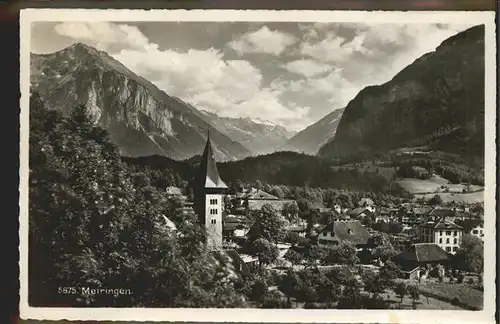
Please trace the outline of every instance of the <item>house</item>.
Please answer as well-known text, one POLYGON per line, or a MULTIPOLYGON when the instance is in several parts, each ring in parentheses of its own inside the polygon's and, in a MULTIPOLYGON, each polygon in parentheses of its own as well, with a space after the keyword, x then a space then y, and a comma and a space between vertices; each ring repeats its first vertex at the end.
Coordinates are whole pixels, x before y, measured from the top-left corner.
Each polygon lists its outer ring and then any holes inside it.
POLYGON ((291 244, 285 243, 278 243, 276 246, 278 250, 279 256, 277 256, 281 259, 284 258, 285 255, 291 247, 291 244))
POLYGON ((331 222, 318 231, 318 235, 317 237, 319 246, 326 246, 337 245, 341 242, 349 242, 356 246, 357 249, 362 249, 367 245, 370 235, 367 229, 357 220, 337 220, 331 222))
POLYGON ((170 186, 166 188, 166 192, 167 196, 181 196, 182 194, 181 189, 177 187, 173 186, 170 186))
POLYGON ((259 189, 260 190, 255 190, 241 197, 244 201, 244 205, 250 210, 261 210, 262 206, 266 204, 271 205, 275 209, 280 212, 282 212, 284 208, 287 204, 293 204, 297 205, 296 201, 294 200, 281 199, 259 189))
POLYGON ((257 269, 258 265, 258 261, 257 257, 252 256, 244 254, 239 254, 236 250, 232 249, 223 249, 225 250, 212 251, 212 254, 218 262, 225 265, 230 272, 229 277, 237 278, 240 275, 247 275, 253 272, 257 269))
POLYGON ((375 205, 372 199, 368 198, 363 198, 358 202, 358 206, 363 207, 370 211, 372 213, 376 212, 375 211, 375 205))
POLYGON ((446 218, 450 219, 455 217, 455 212, 452 208, 442 207, 434 207, 427 215, 427 220, 430 221, 446 218))
POLYGON ((313 201, 308 204, 310 210, 319 212, 320 213, 331 211, 331 208, 325 207, 322 201, 313 201))
POLYGON ((226 221, 223 225, 223 237, 227 239, 232 239, 245 237, 248 232, 248 228, 242 223, 234 222, 230 222, 226 223, 226 221))
POLYGON ((410 226, 410 227, 423 222, 427 220, 429 213, 434 209, 429 206, 408 206, 408 207, 400 209, 398 218, 401 223, 406 227, 410 226))
POLYGON ((419 226, 419 238, 422 243, 432 243, 436 244, 449 253, 455 254, 460 246, 462 239, 463 233, 464 231, 462 227, 452 222, 446 221, 444 217, 436 221, 432 221, 424 223, 419 226))
POLYGON ((177 228, 174 222, 173 222, 168 218, 165 215, 161 214, 163 222, 164 222, 165 227, 176 232, 177 228))
POLYGON ((380 222, 391 223, 392 221, 392 219, 390 215, 389 215, 380 214, 375 216, 374 221, 376 223, 380 222))
POLYGON ((291 232, 297 233, 299 235, 303 237, 305 237, 307 228, 307 226, 303 224, 298 224, 300 225, 293 225, 285 226, 285 230, 291 232))
POLYGON ((332 209, 338 214, 341 214, 343 211, 342 207, 338 204, 335 204, 332 209))
POLYGON ((364 207, 370 206, 374 206, 374 203, 372 199, 370 198, 362 198, 358 203, 359 206, 364 207))
MULTIPOLYGON (((426 265, 434 266, 438 264, 447 265, 450 259, 450 255, 438 245, 434 243, 415 243, 406 250, 395 256, 391 259, 401 268, 404 278, 414 280, 418 279, 422 276, 422 272, 426 267, 426 265)), ((428 275, 425 272, 424 275, 428 275)))
POLYGON ((355 219, 362 220, 367 218, 368 217, 374 218, 372 217, 374 217, 373 213, 366 208, 364 207, 357 207, 359 208, 355 208, 348 212, 348 214, 351 219, 355 219))
POLYGON ((244 238, 248 232, 251 225, 244 217, 240 217, 235 215, 227 215, 223 220, 223 237, 230 240, 234 240, 236 238, 244 238))
POLYGON ((484 227, 482 223, 473 228, 468 232, 469 234, 475 236, 484 241, 484 227))

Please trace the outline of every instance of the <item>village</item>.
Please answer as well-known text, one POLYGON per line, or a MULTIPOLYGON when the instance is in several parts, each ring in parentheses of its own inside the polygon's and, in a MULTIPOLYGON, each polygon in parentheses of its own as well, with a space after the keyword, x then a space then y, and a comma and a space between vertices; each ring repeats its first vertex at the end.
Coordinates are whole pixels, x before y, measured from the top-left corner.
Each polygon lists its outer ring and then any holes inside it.
MULTIPOLYGON (((356 208, 348 208, 339 204, 327 206, 321 201, 310 201, 306 212, 302 211, 295 200, 277 197, 259 187, 242 187, 235 193, 229 193, 228 188, 219 174, 208 138, 198 173, 190 185, 190 192, 184 192, 176 187, 167 187, 165 193, 167 199, 177 201, 177 213, 196 215, 205 226, 208 246, 223 262, 232 264, 234 272, 242 278, 265 273, 274 278, 263 284, 255 300, 262 305, 263 296, 272 292, 275 300, 271 308, 303 307, 308 308, 322 308, 325 304, 320 304, 322 287, 317 288, 317 294, 301 290, 292 292, 281 283, 284 277, 308 270, 313 270, 333 277, 332 282, 336 282, 345 288, 350 285, 335 277, 347 269, 355 282, 360 296, 364 293, 381 302, 374 308, 385 307, 421 309, 482 309, 482 278, 483 264, 482 247, 477 247, 484 239, 484 213, 481 205, 414 201, 398 204, 379 206, 371 198, 363 198, 355 202, 356 208), (382 279, 382 273, 389 276, 382 279), (297 304, 289 302, 294 298, 297 304)), ((332 308, 342 308, 342 301, 331 297, 328 303, 332 308)), ((175 231, 175 224, 164 216, 167 225, 175 231)), ((356 308, 354 298, 346 308, 356 308)))

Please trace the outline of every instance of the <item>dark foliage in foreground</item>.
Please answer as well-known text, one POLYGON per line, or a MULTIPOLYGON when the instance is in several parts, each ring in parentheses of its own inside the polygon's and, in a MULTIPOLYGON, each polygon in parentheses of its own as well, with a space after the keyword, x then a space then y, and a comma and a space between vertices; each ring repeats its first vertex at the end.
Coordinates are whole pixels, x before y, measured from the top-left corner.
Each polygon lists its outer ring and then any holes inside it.
POLYGON ((177 224, 177 233, 168 229, 163 222, 163 214, 174 220, 181 219, 174 214, 172 204, 162 201, 146 175, 139 173, 130 175, 120 159, 117 148, 110 142, 105 131, 91 124, 84 107, 77 107, 70 118, 65 118, 56 111, 44 109, 43 104, 37 95, 33 93, 30 106, 29 259, 29 303, 33 306, 87 306, 208 307, 229 307, 242 306, 242 298, 234 289, 229 276, 231 269, 220 266, 201 244, 205 233, 194 219, 185 218, 177 224), (116 296, 108 294, 85 295, 81 289, 86 288, 130 289, 131 295, 123 294, 116 296))

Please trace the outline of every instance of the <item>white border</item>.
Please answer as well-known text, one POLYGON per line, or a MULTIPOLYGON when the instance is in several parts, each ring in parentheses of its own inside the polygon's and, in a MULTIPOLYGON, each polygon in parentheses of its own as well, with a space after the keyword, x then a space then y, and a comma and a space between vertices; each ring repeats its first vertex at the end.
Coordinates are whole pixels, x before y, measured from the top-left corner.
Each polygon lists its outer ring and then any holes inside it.
POLYGON ((20 15, 20 81, 21 85, 20 142, 20 313, 21 319, 60 320, 180 321, 208 322, 213 321, 252 322, 341 322, 345 323, 364 322, 417 323, 423 322, 440 323, 494 323, 495 299, 495 222, 496 217, 495 204, 496 155, 495 136, 496 105, 495 16, 494 11, 431 12, 339 11, 304 11, 296 10, 284 11, 262 10, 105 10, 97 9, 22 9, 20 15), (485 24, 485 120, 485 145, 486 149, 485 164, 485 240, 484 311, 445 311, 403 310, 399 311, 377 310, 287 310, 245 309, 164 309, 142 308, 35 308, 28 305, 27 296, 28 202, 29 106, 29 81, 30 23, 37 21, 247 21, 286 22, 353 22, 376 23, 440 23, 485 24))

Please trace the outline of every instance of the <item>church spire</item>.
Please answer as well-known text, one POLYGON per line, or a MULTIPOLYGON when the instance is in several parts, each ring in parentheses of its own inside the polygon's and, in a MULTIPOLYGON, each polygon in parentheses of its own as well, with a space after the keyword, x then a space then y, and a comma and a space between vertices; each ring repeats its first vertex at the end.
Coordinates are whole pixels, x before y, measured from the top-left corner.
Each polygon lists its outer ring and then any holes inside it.
POLYGON ((207 131, 207 141, 205 147, 198 170, 198 173, 196 177, 196 181, 198 186, 206 188, 219 188, 224 189, 228 187, 222 180, 219 174, 210 138, 210 124, 207 131))

